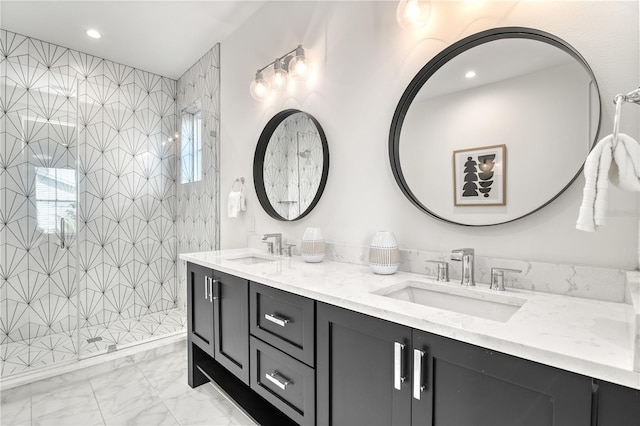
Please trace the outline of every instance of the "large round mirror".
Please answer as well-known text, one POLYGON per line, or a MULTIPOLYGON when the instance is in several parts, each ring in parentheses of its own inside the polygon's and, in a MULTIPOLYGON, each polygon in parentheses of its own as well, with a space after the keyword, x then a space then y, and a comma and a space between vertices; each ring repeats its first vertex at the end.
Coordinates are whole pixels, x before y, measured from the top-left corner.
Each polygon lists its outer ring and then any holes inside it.
POLYGON ((278 113, 268 122, 260 136, 255 154, 253 171, 255 187, 261 205, 270 216, 276 219, 286 221, 298 220, 305 216, 315 207, 321 196, 327 180, 329 165, 329 153, 325 135, 318 121, 308 113, 293 109, 289 109, 278 113))
POLYGON ((473 35, 454 44, 439 54, 424 66, 406 89, 394 114, 389 141, 390 162, 397 182, 404 193, 416 206, 436 218, 456 224, 478 226, 501 224, 521 218, 545 206, 562 193, 577 177, 597 136, 600 123, 600 101, 597 83, 589 66, 576 50, 555 36, 527 28, 498 28, 473 35))

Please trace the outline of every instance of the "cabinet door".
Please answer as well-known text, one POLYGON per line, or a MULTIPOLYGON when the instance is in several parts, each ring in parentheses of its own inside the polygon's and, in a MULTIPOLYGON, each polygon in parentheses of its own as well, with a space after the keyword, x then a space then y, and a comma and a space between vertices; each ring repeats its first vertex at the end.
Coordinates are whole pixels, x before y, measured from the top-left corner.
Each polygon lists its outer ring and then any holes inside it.
POLYGON ((215 360, 247 384, 249 384, 249 339, 248 316, 248 281, 222 272, 214 271, 214 279, 213 283, 215 308, 215 360))
POLYGON ((589 425, 591 421, 591 380, 583 376, 479 347, 419 331, 414 331, 413 339, 414 351, 412 357, 414 362, 413 383, 417 388, 412 391, 412 412, 413 424, 441 426, 451 425, 498 426, 529 425, 533 426, 558 425, 589 425))
POLYGON ((214 313, 212 282, 212 270, 197 264, 187 263, 187 280, 188 322, 189 338, 191 342, 196 344, 208 354, 213 357, 214 355, 214 341, 213 337, 214 329, 214 313))
POLYGON ((410 384, 400 379, 409 375, 409 350, 411 346, 411 330, 406 327, 336 307, 318 303, 317 308, 317 362, 316 369, 317 391, 317 425, 362 425, 366 426, 383 425, 410 425, 411 402, 410 384))
POLYGON ((640 426, 640 390, 626 387, 602 381, 597 383, 598 393, 597 420, 597 426, 640 426))

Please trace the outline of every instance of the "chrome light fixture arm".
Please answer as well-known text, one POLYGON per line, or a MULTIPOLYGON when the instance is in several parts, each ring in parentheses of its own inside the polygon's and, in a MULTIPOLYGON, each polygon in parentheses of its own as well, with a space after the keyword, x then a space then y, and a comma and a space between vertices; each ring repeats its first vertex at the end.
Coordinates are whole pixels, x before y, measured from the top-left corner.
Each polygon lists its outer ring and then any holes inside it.
POLYGON ((290 76, 296 80, 302 81, 308 79, 311 67, 311 63, 305 55, 304 47, 300 44, 296 48, 289 51, 261 68, 257 69, 254 80, 251 82, 250 91, 253 97, 258 100, 266 99, 271 91, 271 87, 274 86, 276 90, 283 90, 287 85, 287 81, 290 76), (264 77, 263 72, 273 65, 273 77, 271 82, 264 77))

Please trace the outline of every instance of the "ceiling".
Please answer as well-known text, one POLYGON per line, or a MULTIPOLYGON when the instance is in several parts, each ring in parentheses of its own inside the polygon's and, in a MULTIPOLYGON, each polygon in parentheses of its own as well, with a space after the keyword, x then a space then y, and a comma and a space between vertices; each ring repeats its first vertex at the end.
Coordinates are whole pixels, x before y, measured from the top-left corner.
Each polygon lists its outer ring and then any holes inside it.
POLYGON ((89 0, 63 1, 0 0, 0 28, 39 39, 167 77, 177 79, 214 45, 222 41, 260 8, 266 1, 239 0, 163 1, 126 1, 122 0, 100 1, 89 0), (85 32, 90 28, 98 30, 102 35, 102 39, 90 39, 85 32))
POLYGON ((583 70, 582 66, 568 53, 554 45, 536 40, 524 38, 506 38, 491 41, 478 45, 459 54, 451 59, 434 73, 416 96, 416 101, 424 100, 511 79, 543 70, 567 64, 575 63, 577 69, 583 70), (471 79, 465 78, 465 73, 472 70, 477 73, 476 77, 471 79))

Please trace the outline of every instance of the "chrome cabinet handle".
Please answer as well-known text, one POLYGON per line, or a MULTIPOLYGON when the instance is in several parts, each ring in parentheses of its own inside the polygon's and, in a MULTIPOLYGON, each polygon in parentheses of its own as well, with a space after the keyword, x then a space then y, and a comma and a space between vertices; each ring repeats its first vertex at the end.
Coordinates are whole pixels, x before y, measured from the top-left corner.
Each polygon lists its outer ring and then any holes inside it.
POLYGON ((401 385, 406 379, 403 375, 403 354, 405 345, 394 341, 394 388, 397 390, 401 390, 401 385))
POLYGON ((66 244, 65 229, 65 222, 64 218, 60 218, 60 248, 64 249, 66 244))
POLYGON ((208 283, 209 277, 205 276, 204 277, 204 296, 205 300, 208 299, 209 292, 208 287, 208 283))
POLYGON ((266 314, 264 315, 265 319, 278 325, 282 327, 285 327, 290 321, 290 319, 286 317, 274 313, 272 314, 266 314))
POLYGON ((210 278, 211 285, 211 289, 209 295, 210 301, 213 302, 213 301, 218 299, 219 297, 217 289, 217 283, 218 285, 219 281, 212 278, 210 278), (216 287, 216 288, 214 288, 214 284, 216 287))
POLYGON ((414 349, 413 353, 414 357, 413 362, 414 367, 413 388, 413 396, 416 400, 420 400, 422 391, 424 391, 425 387, 423 384, 423 378, 422 371, 423 363, 425 352, 417 349, 414 349))
POLYGON ((293 384, 293 382, 283 376, 276 370, 275 372, 265 374, 265 378, 280 388, 280 389, 285 390, 288 385, 293 384))

